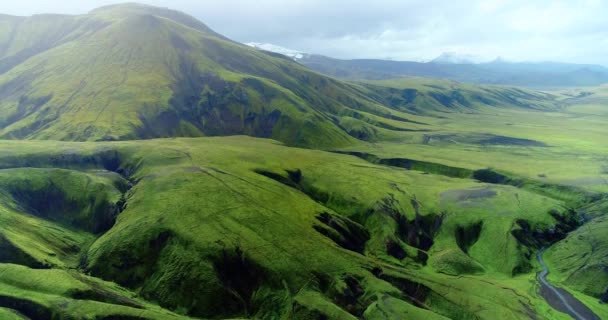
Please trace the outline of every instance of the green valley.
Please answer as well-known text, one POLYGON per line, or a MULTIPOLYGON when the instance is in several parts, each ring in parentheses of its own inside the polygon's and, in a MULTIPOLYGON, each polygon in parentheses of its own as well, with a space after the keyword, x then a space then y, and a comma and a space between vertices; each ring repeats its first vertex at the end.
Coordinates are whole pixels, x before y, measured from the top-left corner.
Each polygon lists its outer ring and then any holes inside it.
POLYGON ((538 91, 514 87, 468 84, 447 80, 412 78, 344 82, 315 72, 286 57, 257 50, 225 38, 191 16, 172 10, 129 3, 101 8, 84 15, 0 16, 0 315, 2 319, 494 319, 570 319, 545 293, 536 275, 543 269, 536 256, 542 249, 550 283, 572 294, 589 315, 608 319, 608 216, 608 143, 608 87, 538 91))

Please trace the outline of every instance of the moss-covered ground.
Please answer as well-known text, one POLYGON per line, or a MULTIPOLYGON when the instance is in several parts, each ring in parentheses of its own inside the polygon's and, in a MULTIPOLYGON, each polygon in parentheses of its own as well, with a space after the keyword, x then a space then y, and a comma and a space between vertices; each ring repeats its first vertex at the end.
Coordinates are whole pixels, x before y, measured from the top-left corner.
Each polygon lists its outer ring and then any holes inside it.
POLYGON ((550 268, 549 280, 568 290, 601 317, 608 317, 608 301, 606 192, 608 187, 606 87, 546 93, 496 86, 473 86, 447 81, 411 79, 348 83, 317 74, 286 58, 254 50, 228 40, 187 15, 165 9, 136 5, 120 5, 97 10, 81 16, 0 17, 0 138, 0 157, 0 319, 176 319, 188 317, 222 319, 565 319, 569 316, 556 311, 538 294, 536 252, 550 246, 544 257, 550 268))
MULTIPOLYGON (((64 286, 46 290, 44 281, 33 280, 13 285, 13 276, 7 277, 6 298, 22 301, 28 290, 45 294, 27 296, 54 314, 101 315, 111 309, 95 310, 98 301, 122 306, 112 312, 131 312, 129 298, 143 305, 152 319, 160 311, 139 300, 152 301, 178 313, 201 317, 303 318, 311 320, 323 315, 333 319, 395 319, 405 314, 463 319, 476 317, 514 319, 535 315, 564 320, 536 292, 534 252, 537 248, 529 233, 567 227, 567 199, 536 193, 534 188, 485 182, 378 164, 351 155, 288 147, 274 141, 240 136, 233 137, 87 143, 0 141, 0 182, 3 186, 2 227, 3 245, 15 252, 5 266, 8 273, 20 270, 64 286), (58 297, 91 306, 70 309, 58 297), (94 221, 107 221, 105 227, 96 230, 94 221), (88 285, 93 293, 79 294, 88 285), (97 279, 112 281, 128 290, 97 279), (47 212, 36 208, 60 208, 47 212), (20 233, 10 226, 18 224, 20 233)), ((572 198, 585 202, 584 196, 567 190, 572 198)))

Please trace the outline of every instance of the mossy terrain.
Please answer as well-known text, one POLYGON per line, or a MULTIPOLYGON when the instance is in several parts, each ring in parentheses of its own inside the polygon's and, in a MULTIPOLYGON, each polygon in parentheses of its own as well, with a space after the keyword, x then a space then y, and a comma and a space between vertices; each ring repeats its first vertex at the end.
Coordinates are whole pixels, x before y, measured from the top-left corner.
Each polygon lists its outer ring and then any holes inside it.
MULTIPOLYGON (((535 292, 532 252, 537 247, 516 233, 526 224, 541 232, 560 224, 560 217, 569 214, 562 201, 509 185, 489 184, 466 178, 456 178, 376 164, 348 155, 287 147, 271 140, 237 137, 86 143, 1 141, 0 166, 4 193, 3 219, 13 219, 15 223, 48 225, 16 236, 8 227, 2 230, 4 242, 18 250, 23 261, 6 261, 24 264, 29 260, 32 274, 57 271, 56 282, 64 283, 70 293, 79 287, 61 277, 71 276, 99 289, 103 303, 123 305, 104 290, 118 290, 135 301, 153 301, 174 312, 202 318, 272 318, 391 319, 406 314, 464 319, 499 314, 506 319, 517 319, 533 313, 560 319, 535 292), (30 207, 46 198, 36 187, 50 183, 73 210, 70 217, 87 217, 91 222, 104 217, 87 194, 89 189, 113 205, 123 204, 112 228, 97 233, 87 224, 60 216, 36 214, 30 207), (134 294, 108 283, 78 275, 72 268, 130 289, 134 294), (57 245, 47 244, 46 238, 56 239, 57 245)), ((54 302, 55 291, 36 300, 54 314, 97 314, 97 309, 63 308, 54 302)), ((64 294, 77 302, 95 300, 87 295, 64 294)), ((7 292, 11 299, 23 299, 23 288, 7 292)), ((146 317, 154 318, 158 310, 151 307, 146 317)), ((134 306, 116 309, 126 312, 134 306)))
MULTIPOLYGON (((439 115, 437 120, 428 122, 435 130, 423 133, 409 133, 407 138, 372 144, 362 144, 340 149, 339 153, 354 155, 369 162, 455 177, 473 178, 487 183, 511 186, 560 201, 572 211, 568 219, 557 218, 564 227, 551 227, 551 234, 535 231, 532 238, 524 239, 518 230, 514 230, 520 242, 539 248, 557 242, 545 253, 551 272, 549 280, 572 291, 592 308, 599 315, 606 315, 606 311, 600 301, 606 301, 608 286, 604 246, 606 230, 605 216, 606 210, 607 174, 605 158, 606 146, 602 141, 606 133, 605 106, 608 102, 605 86, 582 91, 572 90, 550 93, 557 96, 559 110, 547 111, 526 111, 499 109, 480 109, 472 115, 457 112, 439 115), (577 229, 566 237, 567 230, 577 229)), ((481 187, 474 192, 449 193, 450 202, 494 195, 496 191, 481 187)), ((479 219, 459 227, 458 232, 484 230, 487 226, 479 219)), ((413 86, 412 80, 381 81, 386 86, 399 88, 413 86)), ((538 228, 532 224, 516 221, 517 227, 525 233, 538 228)), ((463 236, 461 242, 468 248, 472 238, 463 236)), ((519 195, 514 201, 520 202, 519 195)))
POLYGON ((402 111, 415 110, 418 114, 425 110, 474 110, 485 104, 515 108, 545 108, 552 97, 518 89, 490 88, 474 90, 468 95, 460 94, 471 88, 455 83, 409 99, 406 91, 388 90, 378 86, 345 83, 316 73, 282 56, 259 51, 226 39, 190 16, 167 9, 131 4, 105 7, 80 16, 44 15, 29 17, 1 17, 4 26, 0 31, 0 137, 7 139, 43 139, 88 141, 237 135, 242 134, 279 140, 289 145, 319 148, 333 148, 349 145, 358 140, 377 141, 401 135, 405 132, 427 130, 425 121, 402 111), (491 95, 490 101, 483 100, 484 95, 491 95))
POLYGON ((505 87, 479 87, 447 81, 416 79, 347 83, 319 75, 286 58, 246 47, 219 35, 195 19, 175 11, 139 5, 121 5, 102 8, 81 16, 0 17, 0 137, 0 209, 0 318, 63 319, 170 319, 174 318, 251 319, 568 319, 549 305, 538 292, 536 252, 551 245, 546 255, 551 281, 568 289, 598 315, 605 317, 608 283, 605 258, 607 170, 606 88, 545 93, 505 87))

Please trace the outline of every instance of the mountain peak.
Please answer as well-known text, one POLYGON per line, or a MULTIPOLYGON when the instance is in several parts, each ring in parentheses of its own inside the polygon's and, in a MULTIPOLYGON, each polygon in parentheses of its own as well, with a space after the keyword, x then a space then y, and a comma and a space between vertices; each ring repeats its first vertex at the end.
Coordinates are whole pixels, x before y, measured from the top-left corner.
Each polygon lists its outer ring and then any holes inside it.
POLYGON ((444 52, 436 58, 430 61, 431 63, 442 64, 476 64, 483 63, 489 60, 479 55, 471 54, 467 54, 455 52, 444 52))
POLYGON ((443 64, 475 64, 473 55, 460 54, 455 52, 444 52, 436 58, 429 62, 432 63, 443 64))
POLYGON ((114 4, 103 6, 96 8, 90 11, 89 14, 95 14, 111 12, 139 12, 164 10, 171 11, 175 11, 168 8, 157 7, 145 4, 137 3, 133 2, 124 3, 114 4))
POLYGON ((119 19, 136 15, 152 15, 171 20, 196 30, 220 36, 202 22, 191 16, 182 12, 163 7, 159 7, 137 3, 123 3, 99 7, 90 11, 89 15, 101 16, 105 18, 114 19, 119 19))

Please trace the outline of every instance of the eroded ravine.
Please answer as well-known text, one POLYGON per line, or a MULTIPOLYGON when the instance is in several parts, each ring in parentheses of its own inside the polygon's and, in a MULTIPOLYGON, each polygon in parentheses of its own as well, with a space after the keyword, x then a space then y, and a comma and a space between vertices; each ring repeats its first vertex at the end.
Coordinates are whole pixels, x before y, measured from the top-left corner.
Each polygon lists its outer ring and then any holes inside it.
POLYGON ((568 314, 577 320, 600 320, 600 318, 596 315, 585 305, 566 290, 553 286, 546 278, 549 273, 549 270, 543 259, 543 255, 546 249, 542 249, 538 252, 537 257, 538 261, 543 269, 538 275, 538 279, 541 285, 541 294, 546 301, 555 309, 568 314))

